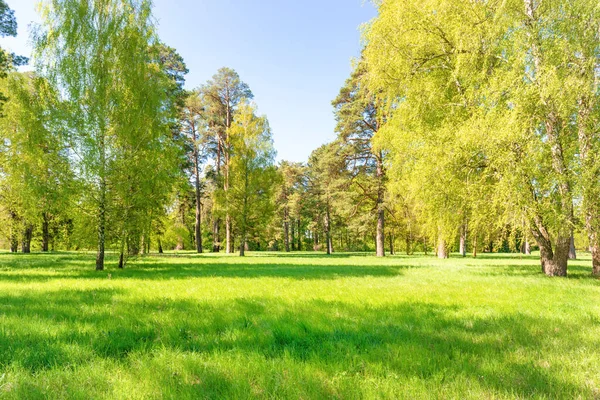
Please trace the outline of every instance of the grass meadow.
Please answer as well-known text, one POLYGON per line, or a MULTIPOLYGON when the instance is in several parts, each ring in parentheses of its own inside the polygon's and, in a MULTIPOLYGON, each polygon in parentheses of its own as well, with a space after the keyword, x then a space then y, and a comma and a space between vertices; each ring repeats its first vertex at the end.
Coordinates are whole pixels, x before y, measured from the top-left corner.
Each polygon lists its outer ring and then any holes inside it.
POLYGON ((542 276, 537 258, 514 255, 484 255, 478 258, 440 260, 424 256, 395 256, 382 259, 360 254, 298 254, 254 253, 245 258, 181 253, 132 259, 125 270, 116 270, 117 256, 108 257, 108 271, 95 272, 93 254, 62 253, 29 255, 0 253, 0 399, 72 398, 77 399, 203 399, 488 399, 531 398, 600 399, 600 280, 592 278, 589 258, 572 262, 568 279, 542 276))

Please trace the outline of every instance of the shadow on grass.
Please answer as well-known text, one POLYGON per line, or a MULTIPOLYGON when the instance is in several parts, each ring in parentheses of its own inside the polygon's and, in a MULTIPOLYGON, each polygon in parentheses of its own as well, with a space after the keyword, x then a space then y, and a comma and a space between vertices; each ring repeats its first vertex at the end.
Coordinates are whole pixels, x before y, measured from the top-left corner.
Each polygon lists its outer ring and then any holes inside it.
MULTIPOLYGON (((0 366, 24 369, 33 375, 41 371, 82 366, 93 360, 105 359, 123 362, 131 355, 151 357, 157 351, 212 356, 235 354, 239 356, 235 370, 245 369, 244 358, 260 353, 265 361, 290 360, 297 366, 315 366, 315 373, 335 375, 342 374, 361 380, 393 374, 406 380, 417 379, 438 387, 439 383, 460 377, 472 381, 496 395, 504 396, 561 398, 588 397, 587 389, 565 380, 557 366, 535 364, 542 354, 552 360, 557 340, 564 344, 560 351, 575 353, 594 346, 573 334, 593 327, 594 320, 574 322, 522 315, 465 318, 459 307, 418 302, 375 307, 319 300, 292 304, 269 298, 251 298, 228 301, 199 302, 182 300, 122 301, 122 291, 110 289, 83 290, 62 290, 51 295, 36 293, 0 296, 0 314, 4 322, 0 330, 0 366)), ((204 382, 221 381, 219 388, 206 384, 197 388, 206 397, 219 397, 231 389, 231 395, 248 383, 243 376, 233 379, 230 374, 221 376, 199 359, 191 366, 204 382)), ((163 365, 165 376, 171 376, 168 366, 163 365)), ((287 381, 286 385, 296 385, 300 382, 287 381)))
POLYGON ((100 272, 94 271, 94 259, 90 256, 76 256, 61 255, 44 257, 37 256, 12 258, 8 257, 1 258, 0 281, 29 282, 44 282, 56 279, 105 279, 109 273, 115 279, 121 278, 147 280, 183 279, 208 277, 241 278, 261 278, 266 277, 299 279, 297 280, 337 279, 347 277, 392 277, 400 275, 404 269, 418 267, 404 264, 376 265, 365 265, 335 262, 339 258, 322 256, 312 259, 327 260, 327 264, 313 264, 307 261, 290 262, 290 258, 281 256, 285 263, 267 263, 251 257, 246 259, 217 256, 204 258, 200 257, 166 257, 138 258, 129 263, 125 269, 121 270, 113 268, 118 259, 113 255, 107 258, 107 263, 111 268, 100 272))

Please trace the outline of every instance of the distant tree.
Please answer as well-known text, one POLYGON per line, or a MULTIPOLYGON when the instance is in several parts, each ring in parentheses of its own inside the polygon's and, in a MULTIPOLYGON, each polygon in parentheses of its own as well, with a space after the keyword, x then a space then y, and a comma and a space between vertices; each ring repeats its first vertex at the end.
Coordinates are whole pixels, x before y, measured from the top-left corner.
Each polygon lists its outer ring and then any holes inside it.
POLYGON ((295 238, 300 235, 300 229, 298 229, 300 215, 299 214, 299 203, 301 200, 302 187, 304 179, 304 168, 301 163, 295 163, 286 161, 282 161, 278 167, 278 171, 280 175, 281 182, 278 189, 277 200, 279 214, 283 223, 283 236, 285 251, 295 250, 296 246, 296 242, 295 238))
MULTIPOLYGON (((253 95, 247 84, 243 82, 235 71, 229 68, 221 68, 210 81, 200 87, 200 93, 205 110, 205 118, 207 122, 209 131, 213 136, 215 141, 214 152, 217 180, 222 183, 223 192, 227 192, 230 187, 230 172, 231 144, 229 130, 233 122, 239 106, 245 104, 252 99, 253 95)), ((232 243, 232 226, 231 215, 225 214, 226 240, 226 253, 233 252, 232 243)), ((215 219, 213 229, 213 236, 215 241, 212 250, 218 252, 220 248, 220 220, 215 219)))
POLYGON ((324 145, 313 151, 309 159, 308 166, 308 181, 309 191, 315 200, 316 214, 322 216, 325 239, 325 244, 327 255, 334 252, 332 233, 334 206, 343 196, 344 190, 347 186, 348 178, 345 160, 341 153, 342 149, 340 142, 333 142, 324 145))
POLYGON ((274 211, 274 189, 277 177, 274 161, 275 153, 273 146, 271 130, 265 117, 259 117, 255 115, 255 110, 252 105, 242 104, 229 131, 229 137, 232 151, 230 161, 230 190, 226 193, 227 209, 228 215, 233 215, 240 234, 240 256, 244 256, 250 227, 256 230, 267 225, 268 220, 274 211))
POLYGON ((385 205, 386 179, 384 161, 384 150, 375 147, 373 139, 379 130, 383 120, 384 111, 380 101, 374 93, 370 91, 366 84, 366 68, 362 60, 357 65, 337 97, 333 102, 337 123, 337 131, 340 139, 344 145, 344 155, 348 167, 352 174, 352 183, 365 199, 373 204, 373 209, 376 216, 376 256, 381 257, 385 256, 385 205))

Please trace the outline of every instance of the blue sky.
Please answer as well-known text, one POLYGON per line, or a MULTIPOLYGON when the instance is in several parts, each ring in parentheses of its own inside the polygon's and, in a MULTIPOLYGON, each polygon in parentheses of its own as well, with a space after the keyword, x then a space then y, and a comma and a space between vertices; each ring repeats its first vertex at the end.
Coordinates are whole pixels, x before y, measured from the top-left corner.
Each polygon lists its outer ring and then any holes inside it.
MULTIPOLYGON (((331 104, 351 70, 351 59, 359 55, 361 46, 359 26, 377 14, 370 2, 362 0, 156 0, 154 14, 159 24, 159 33, 162 40, 176 49, 184 58, 190 71, 187 80, 187 88, 194 88, 209 79, 222 66, 234 68, 253 91, 260 113, 266 114, 272 127, 279 160, 306 161, 311 151, 335 137, 335 124, 331 104)), ((30 54, 28 26, 32 21, 39 21, 35 8, 36 0, 7 0, 7 4, 15 11, 19 27, 19 37, 0 39, 1 45, 23 55, 30 54)))

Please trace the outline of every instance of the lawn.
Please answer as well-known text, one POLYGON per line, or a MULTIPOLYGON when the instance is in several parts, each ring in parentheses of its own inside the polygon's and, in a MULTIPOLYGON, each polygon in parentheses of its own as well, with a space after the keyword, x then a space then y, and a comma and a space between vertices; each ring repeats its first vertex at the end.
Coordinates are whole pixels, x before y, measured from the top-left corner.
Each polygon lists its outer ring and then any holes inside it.
POLYGON ((490 254, 479 258, 440 260, 425 256, 377 258, 363 255, 339 254, 330 257, 312 253, 293 254, 255 253, 245 258, 216 255, 173 254, 134 259, 124 271, 116 270, 116 256, 108 257, 109 271, 94 272, 94 256, 70 253, 21 255, 0 254, 0 398, 126 398, 215 398, 280 398, 307 399, 404 398, 415 399, 572 398, 600 399, 600 280, 592 279, 587 258, 571 264, 569 279, 543 277, 536 258, 490 254))

